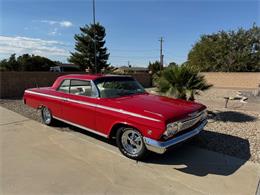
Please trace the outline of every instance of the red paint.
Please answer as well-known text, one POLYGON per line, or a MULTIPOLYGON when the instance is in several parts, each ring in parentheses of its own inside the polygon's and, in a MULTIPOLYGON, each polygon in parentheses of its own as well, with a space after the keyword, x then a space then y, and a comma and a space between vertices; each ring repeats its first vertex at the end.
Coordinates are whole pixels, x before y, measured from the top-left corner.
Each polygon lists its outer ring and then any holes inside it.
POLYGON ((57 91, 56 90, 64 79, 94 80, 101 77, 106 77, 106 75, 66 75, 58 78, 51 87, 43 88, 37 88, 29 89, 27 93, 25 90, 24 97, 27 105, 37 108, 43 105, 48 107, 51 111, 52 115, 71 122, 94 130, 109 136, 113 126, 120 123, 132 126, 138 129, 142 134, 144 136, 157 140, 159 140, 166 128, 167 123, 182 119, 188 117, 188 114, 205 109, 204 105, 198 103, 154 95, 148 94, 140 94, 117 98, 93 98, 84 96, 80 96, 57 91), (81 102, 82 103, 77 103, 65 101, 64 98, 69 98, 69 99, 81 102), (148 130, 152 130, 152 135, 147 134, 148 130), (39 95, 40 94, 53 96, 56 98, 39 95), (31 94, 30 91, 39 93, 39 94, 31 94), (115 109, 118 111, 112 111, 107 109, 115 109), (92 105, 84 105, 84 103, 92 105))

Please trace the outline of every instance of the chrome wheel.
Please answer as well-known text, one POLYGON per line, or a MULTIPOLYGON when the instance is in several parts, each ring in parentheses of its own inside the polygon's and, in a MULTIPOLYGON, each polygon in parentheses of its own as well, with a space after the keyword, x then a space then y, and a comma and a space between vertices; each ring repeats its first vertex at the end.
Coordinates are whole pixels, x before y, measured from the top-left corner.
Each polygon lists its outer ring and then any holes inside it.
POLYGON ((123 147, 126 151, 132 155, 136 155, 137 154, 141 151, 143 147, 143 143, 141 135, 139 132, 135 131, 132 129, 126 129, 128 130, 124 131, 121 137, 121 142, 123 147))
POLYGON ((50 112, 48 108, 46 107, 45 106, 42 110, 42 115, 44 122, 44 123, 48 124, 52 123, 51 122, 52 117, 50 112))

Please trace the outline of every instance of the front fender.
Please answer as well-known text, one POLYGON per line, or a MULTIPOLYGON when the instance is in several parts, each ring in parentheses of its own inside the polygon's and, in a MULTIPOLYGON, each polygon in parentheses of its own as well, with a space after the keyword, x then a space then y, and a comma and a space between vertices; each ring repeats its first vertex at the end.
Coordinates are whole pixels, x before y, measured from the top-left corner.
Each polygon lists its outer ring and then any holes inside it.
POLYGON ((115 129, 115 127, 122 125, 130 126, 139 130, 142 135, 149 138, 157 140, 159 140, 164 131, 164 127, 165 127, 164 123, 162 122, 149 121, 149 122, 145 119, 139 120, 141 119, 137 119, 134 117, 129 117, 124 120, 126 121, 117 121, 115 122, 111 125, 109 135, 111 135, 113 136, 115 129))
POLYGON ((158 140, 162 137, 161 136, 165 130, 165 125, 164 121, 153 121, 146 119, 141 119, 134 117, 128 117, 127 119, 129 124, 134 124, 135 127, 140 131, 143 136, 148 137, 152 139, 158 140))

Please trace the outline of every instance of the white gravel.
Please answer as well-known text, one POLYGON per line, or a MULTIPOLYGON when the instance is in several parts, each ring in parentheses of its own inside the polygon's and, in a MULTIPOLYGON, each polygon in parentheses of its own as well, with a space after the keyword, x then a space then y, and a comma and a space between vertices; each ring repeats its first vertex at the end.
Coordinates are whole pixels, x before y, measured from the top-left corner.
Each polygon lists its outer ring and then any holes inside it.
POLYGON ((205 148, 218 152, 244 159, 249 159, 255 162, 260 162, 260 124, 259 113, 255 112, 231 110, 229 109, 220 109, 216 110, 209 110, 209 121, 205 129, 199 137, 192 142, 192 143, 205 148))

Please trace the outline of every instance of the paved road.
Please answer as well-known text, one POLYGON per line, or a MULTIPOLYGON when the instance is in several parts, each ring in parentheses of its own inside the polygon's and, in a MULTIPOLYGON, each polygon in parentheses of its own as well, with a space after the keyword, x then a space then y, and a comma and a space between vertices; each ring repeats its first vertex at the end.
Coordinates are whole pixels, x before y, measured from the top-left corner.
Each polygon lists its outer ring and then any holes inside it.
POLYGON ((6 109, 0 107, 0 176, 0 194, 107 194, 237 194, 255 194, 256 189, 260 174, 260 165, 230 157, 225 155, 189 146, 179 148, 170 152, 165 155, 152 155, 144 162, 138 162, 130 160, 122 156, 115 146, 111 145, 91 134, 87 134, 71 131, 60 131, 54 128, 48 127, 6 109))

